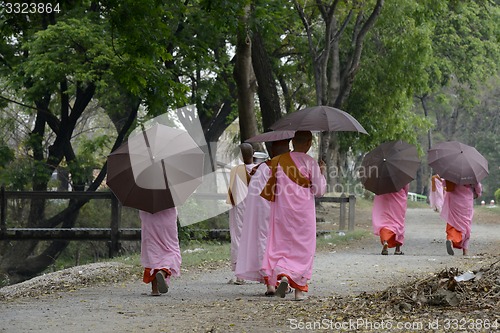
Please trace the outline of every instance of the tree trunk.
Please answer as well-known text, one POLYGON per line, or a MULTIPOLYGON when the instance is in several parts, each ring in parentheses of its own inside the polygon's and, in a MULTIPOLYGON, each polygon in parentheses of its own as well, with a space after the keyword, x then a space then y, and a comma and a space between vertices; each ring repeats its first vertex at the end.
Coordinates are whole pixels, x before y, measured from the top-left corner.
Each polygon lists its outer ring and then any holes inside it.
POLYGON ((271 63, 270 59, 264 46, 262 38, 258 30, 253 33, 252 46, 252 62, 255 75, 258 85, 258 95, 262 116, 262 122, 265 132, 269 131, 271 125, 281 118, 281 112, 280 101, 271 63))
MULTIPOLYGON (((428 186, 423 184, 429 184, 432 174, 431 168, 426 165, 427 164, 422 164, 417 171, 416 180, 417 187, 416 188, 416 192, 424 195, 428 195, 428 186)), ((424 113, 424 117, 427 118, 429 117, 429 112, 427 102, 429 97, 426 93, 425 95, 418 97, 421 103, 424 113)), ((432 148, 432 130, 430 127, 427 133, 428 149, 432 148)))
POLYGON ((248 6, 244 16, 240 20, 240 25, 237 37, 236 50, 236 62, 234 70, 234 76, 236 83, 238 95, 238 108, 240 132, 240 141, 243 142, 247 139, 257 134, 257 124, 254 109, 254 95, 256 91, 256 81, 252 66, 251 45, 251 40, 246 31, 249 8, 248 6))
POLYGON ((278 90, 276 86, 277 82, 274 77, 271 62, 264 45, 259 31, 255 31, 253 35, 252 44, 252 62, 255 75, 258 85, 258 95, 262 118, 263 131, 265 132, 270 131, 270 127, 278 120, 281 118, 281 114, 280 99, 278 94, 278 90))

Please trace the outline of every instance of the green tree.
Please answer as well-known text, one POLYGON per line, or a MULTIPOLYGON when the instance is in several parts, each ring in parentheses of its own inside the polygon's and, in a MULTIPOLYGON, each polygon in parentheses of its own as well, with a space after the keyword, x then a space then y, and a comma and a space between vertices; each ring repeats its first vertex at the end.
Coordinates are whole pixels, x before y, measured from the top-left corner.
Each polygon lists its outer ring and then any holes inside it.
MULTIPOLYGON (((22 106, 26 114, 31 114, 30 135, 24 143, 30 159, 24 158, 31 170, 18 186, 41 191, 46 191, 52 172, 61 165, 67 166, 72 176, 72 186, 74 190, 96 190, 104 178, 106 169, 104 164, 98 177, 88 186, 89 169, 95 161, 95 157, 88 154, 87 144, 82 144, 79 150, 75 145, 77 141, 73 140, 79 121, 88 113, 94 111, 93 107, 99 100, 114 121, 118 132, 113 147, 118 147, 135 121, 140 100, 150 112, 164 110, 166 95, 172 102, 179 98, 180 84, 173 81, 161 60, 171 57, 162 45, 168 39, 169 31, 163 21, 161 2, 145 1, 139 6, 133 1, 100 3, 90 2, 61 2, 61 13, 42 14, 30 17, 2 14, 1 19, 4 29, 0 46, 2 53, 2 64, 0 73, 8 88, 2 95, 3 100, 22 106), (128 30, 124 21, 116 21, 127 17, 133 20, 141 32, 128 30), (112 107, 111 98, 127 97, 119 106, 128 105, 123 111, 112 107), (120 87, 112 96, 107 95, 109 87, 120 87)), ((52 263, 69 244, 65 241, 54 241, 47 244, 33 241, 14 244, 2 253, 0 268, 1 272, 9 272, 11 281, 15 282, 34 276, 52 263)), ((85 204, 86 200, 70 200, 66 208, 52 217, 45 214, 46 202, 42 199, 30 202, 27 227, 70 227, 74 225, 80 208, 85 204)), ((108 139, 95 138, 91 146, 107 147, 108 139)))
MULTIPOLYGON (((434 123, 433 128, 428 130, 426 146, 431 148, 433 141, 458 140, 464 139, 466 143, 472 145, 479 143, 474 140, 465 139, 464 132, 463 126, 471 118, 479 117, 477 106, 481 103, 479 96, 485 82, 492 76, 498 73, 500 61, 500 44, 498 32, 500 28, 500 6, 494 2, 479 0, 462 2, 458 1, 434 2, 428 3, 420 18, 427 23, 432 44, 430 60, 425 77, 428 82, 415 91, 416 99, 420 106, 418 110, 434 123)), ((422 173, 425 177, 422 183, 427 183, 431 172, 426 163, 422 163, 422 173)), ((420 192, 427 192, 423 186, 420 192)))

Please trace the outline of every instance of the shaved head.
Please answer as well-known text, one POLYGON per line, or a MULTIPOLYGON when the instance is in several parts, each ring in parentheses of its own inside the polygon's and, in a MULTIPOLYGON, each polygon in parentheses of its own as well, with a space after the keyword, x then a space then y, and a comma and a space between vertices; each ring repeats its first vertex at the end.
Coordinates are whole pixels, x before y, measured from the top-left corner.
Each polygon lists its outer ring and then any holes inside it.
POLYGON ((247 143, 243 143, 238 147, 240 147, 242 158, 245 164, 252 164, 253 162, 253 158, 254 150, 251 144, 247 143))
POLYGON ((284 139, 286 140, 282 140, 271 142, 271 153, 272 157, 274 157, 281 154, 289 152, 289 145, 290 139, 284 139))
POLYGON ((293 148, 294 146, 294 151, 306 153, 310 148, 312 144, 312 133, 309 131, 297 131, 294 136, 292 140, 293 148))
POLYGON ((308 140, 312 140, 312 132, 308 131, 297 131, 295 134, 295 135, 292 140, 297 143, 304 143, 308 141, 308 140))

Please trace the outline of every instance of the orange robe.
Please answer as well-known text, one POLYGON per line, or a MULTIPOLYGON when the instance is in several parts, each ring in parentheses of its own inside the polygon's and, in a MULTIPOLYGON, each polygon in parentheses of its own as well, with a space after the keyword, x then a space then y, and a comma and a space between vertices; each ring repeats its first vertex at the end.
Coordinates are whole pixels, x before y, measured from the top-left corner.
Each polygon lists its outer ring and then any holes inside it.
POLYGON ((273 285, 284 276, 288 278, 290 287, 304 291, 308 291, 308 282, 311 278, 316 244, 316 223, 315 198, 323 195, 326 190, 326 181, 320 170, 318 163, 306 153, 293 152, 280 155, 272 159, 271 165, 272 169, 271 177, 260 195, 271 202, 271 208, 267 243, 262 265, 263 275, 267 277, 268 284, 273 285))
POLYGON ((449 181, 445 181, 446 185, 446 192, 442 209, 440 216, 447 222, 446 232, 447 234, 447 239, 451 240, 453 244, 453 247, 460 249, 468 249, 469 242, 471 231, 471 226, 474 212, 473 207, 474 194, 480 197, 482 190, 482 184, 466 185, 457 185, 449 181))

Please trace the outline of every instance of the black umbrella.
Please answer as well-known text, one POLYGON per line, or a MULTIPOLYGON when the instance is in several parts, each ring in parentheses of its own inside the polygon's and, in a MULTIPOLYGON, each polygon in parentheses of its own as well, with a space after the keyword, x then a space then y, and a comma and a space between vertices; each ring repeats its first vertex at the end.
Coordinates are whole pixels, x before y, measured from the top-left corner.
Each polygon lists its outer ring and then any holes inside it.
POLYGON ((366 189, 378 194, 382 194, 396 192, 400 190, 415 178, 420 162, 417 151, 415 146, 402 141, 392 141, 381 144, 371 151, 364 157, 360 171, 360 175, 362 182, 366 189))
POLYGON ((293 138, 295 134, 295 131, 289 130, 280 130, 276 131, 272 131, 259 134, 252 137, 244 141, 249 143, 260 142, 271 142, 284 140, 293 138))
POLYGON ((356 119, 347 112, 328 106, 314 106, 290 113, 285 116, 273 124, 270 128, 275 131, 280 130, 309 131, 354 131, 367 134, 366 130, 363 127, 356 119))
POLYGON ((488 175, 488 162, 475 148, 456 141, 449 141, 436 144, 428 150, 428 163, 440 177, 459 185, 472 184, 476 184, 488 175))
POLYGON ((204 153, 193 140, 187 132, 159 124, 152 127, 134 136, 108 156, 107 163, 108 175, 106 183, 124 206, 130 207, 153 213, 169 208, 176 207, 183 204, 202 182, 203 174, 204 153))

